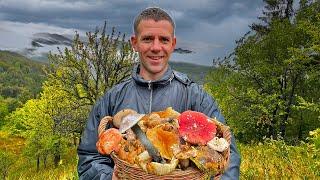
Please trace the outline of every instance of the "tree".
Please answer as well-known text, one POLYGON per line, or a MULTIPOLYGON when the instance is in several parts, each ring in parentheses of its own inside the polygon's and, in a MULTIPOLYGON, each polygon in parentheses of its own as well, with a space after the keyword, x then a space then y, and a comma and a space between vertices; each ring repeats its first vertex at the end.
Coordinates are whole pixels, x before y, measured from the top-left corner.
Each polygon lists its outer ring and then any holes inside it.
MULTIPOLYGON (((132 67, 137 60, 137 57, 130 44, 126 39, 125 34, 117 33, 117 36, 113 27, 111 34, 106 34, 106 22, 101 31, 97 28, 94 33, 88 32, 86 42, 82 41, 79 34, 76 33, 71 49, 66 48, 63 52, 59 50, 59 54, 50 54, 49 58, 51 65, 47 72, 48 75, 47 88, 62 90, 55 98, 64 101, 64 98, 68 98, 70 103, 68 107, 64 106, 60 107, 59 103, 57 104, 51 103, 53 107, 48 109, 55 109, 53 113, 48 112, 54 120, 56 127, 60 127, 59 132, 68 130, 68 134, 73 133, 75 137, 79 137, 85 124, 88 112, 93 104, 109 89, 120 82, 125 80, 131 73, 132 67)), ((46 93, 50 96, 50 90, 46 93)))
MULTIPOLYGON (((305 136, 310 128, 303 126, 308 123, 306 121, 315 122, 318 115, 303 111, 297 111, 296 107, 299 103, 296 97, 311 98, 319 98, 318 88, 319 82, 314 80, 319 79, 319 66, 317 46, 319 43, 319 30, 318 24, 320 20, 314 19, 306 26, 301 14, 308 10, 310 15, 316 16, 320 11, 309 11, 307 8, 316 4, 311 4, 298 12, 295 20, 288 18, 290 8, 288 8, 291 2, 288 1, 285 9, 275 13, 268 14, 268 25, 266 26, 268 30, 262 33, 259 30, 248 33, 238 41, 233 55, 228 58, 223 59, 219 65, 220 69, 212 74, 222 73, 218 71, 224 71, 226 76, 218 77, 211 75, 208 78, 210 83, 206 87, 217 94, 221 93, 226 94, 227 98, 222 104, 230 104, 234 109, 227 109, 226 114, 230 117, 230 121, 238 127, 240 136, 244 137, 244 142, 253 139, 260 139, 265 136, 270 137, 295 138, 305 136), (212 86, 221 85, 221 81, 229 83, 221 88, 211 89, 212 86)), ((268 1, 268 6, 271 3, 281 3, 279 4, 271 4, 271 7, 281 7, 282 1, 268 1)), ((314 127, 317 124, 311 123, 314 127)))
POLYGON ((107 90, 117 83, 128 77, 135 61, 136 56, 132 50, 124 35, 120 38, 120 33, 115 37, 115 28, 110 35, 105 35, 106 23, 100 35, 97 29, 94 34, 87 32, 88 42, 82 42, 77 32, 71 49, 65 49, 64 53, 54 54, 50 54, 51 67, 47 69, 48 78, 42 85, 43 90, 40 94, 39 98, 30 100, 21 108, 18 109, 7 117, 7 121, 12 122, 11 132, 18 134, 26 138, 27 144, 24 154, 29 157, 36 159, 38 170, 40 166, 40 159, 44 159, 44 165, 46 165, 46 158, 48 154, 53 156, 56 167, 72 137, 75 143, 80 136, 91 107, 100 96, 107 90))
POLYGON ((9 114, 8 105, 5 100, 1 95, 0 98, 0 128, 2 124, 3 126, 4 121, 5 120, 3 120, 6 115, 9 114))
POLYGON ((37 170, 39 170, 40 162, 40 158, 49 154, 44 149, 45 145, 43 140, 47 138, 52 136, 52 121, 49 115, 44 113, 44 109, 46 109, 46 105, 41 100, 33 99, 26 102, 22 107, 17 109, 8 116, 6 118, 8 122, 8 125, 12 134, 21 136, 26 139, 26 146, 24 149, 24 155, 30 159, 36 159, 37 163, 37 170))
POLYGON ((129 43, 125 38, 125 34, 118 33, 118 35, 115 35, 115 28, 113 28, 111 34, 106 35, 106 22, 101 32, 97 28, 94 33, 88 32, 87 34, 88 42, 82 42, 78 33, 77 32, 71 49, 66 49, 58 55, 49 55, 49 59, 51 62, 52 68, 49 72, 49 77, 55 79, 58 81, 62 82, 64 91, 65 91, 70 95, 77 98, 82 105, 93 105, 97 99, 103 95, 108 89, 127 78, 130 74, 133 65, 136 61, 136 55, 133 51, 129 43))
POLYGON ((26 147, 24 150, 24 155, 29 158, 36 159, 37 169, 39 171, 40 163, 40 159, 44 159, 44 165, 46 165, 46 160, 48 155, 52 155, 54 158, 54 164, 57 166, 64 151, 71 138, 79 137, 79 134, 74 134, 80 131, 84 123, 86 114, 88 113, 88 109, 77 109, 77 112, 73 109, 76 104, 75 98, 68 96, 66 92, 61 89, 61 84, 51 82, 45 82, 43 86, 43 91, 40 95, 40 99, 34 99, 27 101, 25 105, 12 113, 7 117, 7 121, 10 121, 10 129, 13 134, 23 136, 26 140, 26 147))
POLYGON ((262 12, 264 16, 257 17, 262 21, 262 24, 253 23, 251 26, 252 30, 253 30, 262 35, 270 31, 270 26, 272 22, 276 20, 279 21, 284 21, 292 19, 294 15, 293 4, 293 0, 262 0, 266 3, 265 8, 262 12))
POLYGON ((0 160, 1 158, 0 165, 0 171, 2 179, 6 179, 6 178, 8 175, 9 169, 10 169, 12 164, 14 164, 14 155, 8 152, 1 150, 0 151, 0 160))

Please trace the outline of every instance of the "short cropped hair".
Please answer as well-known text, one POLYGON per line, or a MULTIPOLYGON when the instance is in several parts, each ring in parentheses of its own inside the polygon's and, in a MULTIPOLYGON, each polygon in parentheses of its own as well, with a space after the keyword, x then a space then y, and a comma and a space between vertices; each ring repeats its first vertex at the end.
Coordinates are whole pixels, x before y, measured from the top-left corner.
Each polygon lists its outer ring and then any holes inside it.
POLYGON ((173 28, 173 36, 175 33, 175 24, 173 20, 169 14, 165 11, 162 9, 158 7, 151 7, 143 10, 139 15, 135 17, 133 27, 134 32, 137 36, 138 32, 138 27, 139 23, 143 20, 149 20, 151 19, 157 22, 158 21, 165 20, 169 21, 173 28))

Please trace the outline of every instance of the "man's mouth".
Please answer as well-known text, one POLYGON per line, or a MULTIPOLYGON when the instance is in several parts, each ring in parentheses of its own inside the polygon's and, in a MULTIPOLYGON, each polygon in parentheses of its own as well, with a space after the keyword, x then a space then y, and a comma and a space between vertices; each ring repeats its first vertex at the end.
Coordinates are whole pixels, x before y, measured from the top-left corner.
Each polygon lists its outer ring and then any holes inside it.
POLYGON ((155 60, 159 60, 164 58, 164 56, 148 56, 150 59, 155 60))

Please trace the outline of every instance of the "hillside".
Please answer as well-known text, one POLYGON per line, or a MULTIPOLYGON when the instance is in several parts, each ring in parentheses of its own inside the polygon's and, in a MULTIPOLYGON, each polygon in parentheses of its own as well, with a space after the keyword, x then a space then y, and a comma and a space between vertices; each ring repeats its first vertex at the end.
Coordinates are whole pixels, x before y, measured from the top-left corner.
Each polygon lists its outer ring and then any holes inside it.
MULTIPOLYGON (((45 75, 42 69, 47 63, 42 63, 37 60, 33 60, 25 57, 17 53, 12 52, 8 51, 0 51, 0 95, 4 98, 16 98, 23 102, 24 102, 28 99, 33 98, 40 92, 42 82, 45 78, 45 75)), ((170 62, 171 67, 176 70, 184 73, 188 75, 193 81, 203 84, 205 76, 209 71, 211 67, 207 66, 203 66, 189 63, 179 62, 170 62)))
POLYGON ((206 74, 210 71, 212 67, 208 66, 204 66, 190 63, 180 62, 169 62, 172 68, 176 70, 184 73, 188 75, 188 77, 192 79, 194 81, 200 84, 203 84, 205 79, 206 74))
MULTIPOLYGON (((186 74, 194 81, 200 84, 203 84, 206 74, 210 71, 211 67, 210 66, 206 66, 189 63, 183 62, 175 62, 169 61, 169 63, 173 69, 174 69, 181 72, 186 74)), ((34 57, 32 59, 39 62, 48 62, 48 59, 46 55, 42 55, 44 56, 34 57)))
POLYGON ((19 104, 23 103, 27 100, 35 97, 40 92, 42 83, 45 78, 45 74, 42 69, 45 64, 34 61, 14 52, 4 51, 0 51, 0 103, 5 101, 9 109, 9 112, 19 106, 19 104))

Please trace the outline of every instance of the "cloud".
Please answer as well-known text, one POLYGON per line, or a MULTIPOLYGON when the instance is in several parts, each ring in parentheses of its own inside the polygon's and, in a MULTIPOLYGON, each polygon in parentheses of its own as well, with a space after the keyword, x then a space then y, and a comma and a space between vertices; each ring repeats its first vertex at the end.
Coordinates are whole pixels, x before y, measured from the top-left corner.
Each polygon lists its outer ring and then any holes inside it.
POLYGON ((0 6, 4 9, 13 10, 13 9, 21 11, 31 12, 33 13, 42 11, 45 12, 56 12, 75 11, 91 11, 96 9, 103 3, 100 1, 76 1, 54 0, 27 0, 29 1, 21 0, 3 0, 0 2, 0 6))
POLYGON ((107 21, 107 31, 111 32, 111 27, 115 26, 116 30, 131 36, 132 30, 132 21, 139 11, 147 7, 154 6, 158 6, 167 10, 176 22, 177 48, 187 49, 196 52, 194 53, 184 54, 186 61, 193 58, 202 64, 209 63, 213 57, 220 56, 224 56, 234 48, 234 42, 250 29, 247 27, 252 23, 261 12, 263 5, 263 1, 249 0, 230 0, 226 1, 218 0, 175 0, 174 3, 170 0, 153 1, 145 0, 72 0, 0 0, 0 49, 4 46, 8 48, 20 48, 31 43, 30 38, 32 34, 45 32, 50 33, 74 35, 75 30, 83 32, 94 31, 96 27, 102 27, 105 20, 107 21), (15 35, 10 38, 9 35, 15 35))
POLYGON ((0 20, 0 25, 1 29, 0 30, 17 33, 22 34, 26 34, 24 35, 29 36, 35 33, 46 32, 51 33, 70 34, 74 34, 75 31, 80 31, 82 34, 84 31, 68 28, 63 28, 58 26, 46 24, 47 23, 32 23, 34 22, 27 23, 8 21, 4 21, 0 20))
POLYGON ((121 32, 131 33, 131 29, 132 21, 139 11, 149 6, 158 6, 167 10, 174 18, 179 26, 182 28, 197 26, 198 23, 205 22, 217 24, 224 21, 224 19, 234 15, 241 16, 239 17, 251 16, 251 13, 256 7, 261 6, 261 2, 254 0, 230 0, 226 1, 216 0, 200 0, 196 1, 190 0, 176 0, 174 5, 170 0, 157 1, 151 2, 147 0, 138 0, 134 1, 128 0, 110 0, 106 1, 98 0, 74 0, 70 1, 62 0, 30 0, 26 1, 20 0, 2 0, 0 3, 0 12, 5 19, 14 21, 43 23, 43 22, 67 28, 74 28, 90 30, 88 27, 96 26, 106 20, 110 23, 109 25, 118 27, 121 32))
MULTIPOLYGON (((56 52, 57 49, 57 45, 42 47, 35 49, 32 44, 32 41, 37 33, 42 33, 59 34, 64 35, 68 37, 74 37, 76 30, 80 35, 84 35, 86 33, 83 31, 74 29, 64 28, 43 23, 26 23, 6 21, 0 21, 0 49, 5 50, 9 50, 19 52, 21 52, 25 54, 32 53, 32 55, 38 55, 36 54, 47 52, 51 50, 56 52)), ((67 46, 62 46, 58 45, 63 48, 67 46)))

